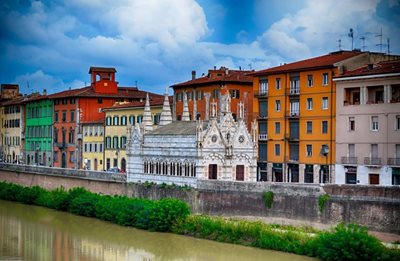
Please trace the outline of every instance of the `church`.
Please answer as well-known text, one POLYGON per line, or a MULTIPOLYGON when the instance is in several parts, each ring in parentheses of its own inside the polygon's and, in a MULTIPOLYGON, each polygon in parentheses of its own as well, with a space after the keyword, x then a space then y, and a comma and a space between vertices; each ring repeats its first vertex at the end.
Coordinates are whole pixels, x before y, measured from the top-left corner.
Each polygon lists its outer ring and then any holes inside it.
POLYGON ((192 186, 197 187, 197 180, 249 181, 257 181, 257 124, 253 122, 251 132, 249 132, 244 121, 244 105, 240 102, 238 106, 238 120, 234 119, 231 110, 231 101, 229 93, 222 96, 219 108, 215 101, 211 102, 210 117, 208 121, 199 120, 195 121, 190 121, 186 94, 183 95, 184 109, 181 121, 173 121, 167 93, 165 97, 159 126, 153 129, 151 121, 151 114, 148 97, 146 102, 142 125, 132 126, 129 135, 127 149, 128 162, 127 171, 127 182, 150 182, 192 186))

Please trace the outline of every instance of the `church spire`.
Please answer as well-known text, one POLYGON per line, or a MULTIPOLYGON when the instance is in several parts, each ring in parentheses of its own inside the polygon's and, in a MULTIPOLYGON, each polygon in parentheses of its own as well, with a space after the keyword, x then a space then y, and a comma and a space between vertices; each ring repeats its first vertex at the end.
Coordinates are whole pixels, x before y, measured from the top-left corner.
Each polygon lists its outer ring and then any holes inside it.
POLYGON ((162 110, 160 118, 160 122, 159 125, 162 126, 166 125, 170 123, 172 123, 172 117, 171 110, 169 102, 168 93, 168 89, 166 89, 164 97, 164 101, 162 110))
POLYGON ((187 95, 185 91, 183 93, 183 106, 182 121, 190 121, 189 112, 187 97, 187 95))
POLYGON ((153 129, 152 125, 152 120, 150 107, 149 96, 147 92, 146 97, 146 99, 144 111, 143 117, 142 124, 144 127, 145 132, 154 130, 153 129))

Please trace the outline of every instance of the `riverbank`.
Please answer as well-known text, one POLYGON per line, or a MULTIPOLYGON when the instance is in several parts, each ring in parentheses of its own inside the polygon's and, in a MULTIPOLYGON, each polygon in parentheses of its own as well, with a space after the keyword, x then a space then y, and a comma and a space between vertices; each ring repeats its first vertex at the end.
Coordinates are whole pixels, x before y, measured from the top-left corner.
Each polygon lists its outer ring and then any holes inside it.
POLYGON ((400 258, 400 251, 387 249, 376 238, 369 236, 366 229, 355 225, 338 225, 335 229, 328 231, 319 231, 309 228, 298 228, 290 226, 269 225, 261 222, 253 222, 221 219, 207 216, 189 215, 189 206, 180 200, 172 199, 163 199, 155 201, 121 196, 113 196, 101 195, 89 192, 81 188, 75 188, 68 191, 61 189, 48 191, 38 187, 27 187, 1 182, 0 187, 0 198, 2 199, 43 206, 84 216, 92 217, 122 225, 155 231, 170 232, 218 241, 275 250, 321 258, 325 260, 334 260, 334 258, 359 260, 366 257, 370 259, 395 260, 400 258))

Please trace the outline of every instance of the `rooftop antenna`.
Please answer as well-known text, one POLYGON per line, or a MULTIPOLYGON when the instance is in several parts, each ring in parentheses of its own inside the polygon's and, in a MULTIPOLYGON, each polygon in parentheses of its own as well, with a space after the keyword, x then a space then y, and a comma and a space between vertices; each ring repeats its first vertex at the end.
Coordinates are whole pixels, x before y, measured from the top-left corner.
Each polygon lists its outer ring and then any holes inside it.
POLYGON ((389 56, 390 54, 390 38, 387 38, 387 52, 389 56))
POLYGON ((353 46, 354 32, 352 28, 351 27, 348 34, 348 38, 349 37, 352 39, 351 50, 353 50, 353 46))
POLYGON ((382 35, 383 37, 382 30, 382 26, 380 31, 381 32, 374 37, 380 37, 380 43, 375 46, 379 46, 380 47, 380 51, 382 54, 382 35))
POLYGON ((365 36, 363 36, 359 38, 363 41, 362 48, 361 46, 362 51, 365 51, 365 46, 366 48, 365 43, 365 38, 366 40, 365 36))
POLYGON ((135 82, 135 87, 139 86, 137 85, 138 81, 136 79, 135 82))
POLYGON ((341 47, 341 39, 337 39, 339 40, 337 41, 338 43, 338 47, 340 52, 342 50, 341 47))

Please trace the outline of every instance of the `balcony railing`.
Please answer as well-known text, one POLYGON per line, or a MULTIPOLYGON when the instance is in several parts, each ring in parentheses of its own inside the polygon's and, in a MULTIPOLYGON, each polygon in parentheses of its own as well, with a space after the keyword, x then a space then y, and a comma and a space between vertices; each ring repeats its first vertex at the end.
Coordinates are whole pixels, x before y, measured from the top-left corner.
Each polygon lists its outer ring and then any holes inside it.
POLYGON ((268 94, 268 89, 259 89, 258 94, 259 97, 267 96, 268 94))
POLYGON ((341 163, 344 164, 358 164, 358 158, 356 157, 341 157, 341 163))
POLYGON ((286 162, 290 162, 297 163, 299 160, 299 155, 289 155, 291 156, 286 156, 285 158, 286 162))
POLYGON ((286 111, 286 115, 289 117, 299 117, 299 110, 288 110, 290 111, 286 111))
POLYGON ((291 95, 299 95, 300 93, 300 87, 290 87, 292 88, 287 88, 286 90, 286 94, 291 95))
POLYGON ((268 114, 259 114, 258 118, 261 119, 267 119, 268 118, 268 114))
POLYGON ((400 166, 400 158, 388 158, 387 163, 389 165, 396 166, 400 166))
POLYGON ((265 133, 260 133, 259 136, 259 140, 262 141, 266 141, 268 139, 268 135, 265 133))
POLYGON ((364 160, 364 164, 367 165, 381 165, 382 163, 382 162, 381 158, 367 157, 365 157, 364 160))

